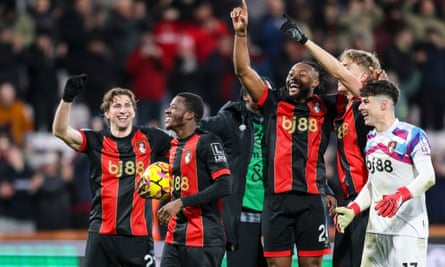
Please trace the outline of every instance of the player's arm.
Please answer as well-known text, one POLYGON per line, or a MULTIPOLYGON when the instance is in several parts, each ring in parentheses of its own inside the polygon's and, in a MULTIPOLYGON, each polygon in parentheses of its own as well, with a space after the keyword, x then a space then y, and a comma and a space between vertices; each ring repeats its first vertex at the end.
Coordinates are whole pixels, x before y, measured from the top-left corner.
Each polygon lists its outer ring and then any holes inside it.
POLYGON ((199 193, 182 198, 181 199, 184 207, 198 205, 214 201, 231 194, 231 179, 232 179, 230 175, 223 175, 216 179, 214 183, 199 193))
POLYGON ((351 72, 347 70, 345 66, 342 65, 340 61, 318 45, 307 38, 303 31, 285 14, 286 22, 284 22, 280 29, 284 35, 304 45, 310 52, 313 56, 326 71, 341 82, 355 97, 360 97, 360 89, 362 85, 359 79, 355 78, 351 72))
POLYGON ((84 87, 86 82, 86 74, 81 75, 73 76, 68 79, 65 86, 62 99, 59 104, 56 110, 53 122, 52 129, 54 135, 62 140, 69 146, 75 150, 79 149, 82 143, 82 135, 78 131, 74 129, 69 126, 69 119, 72 102, 76 96, 80 94, 84 87))
POLYGON ((345 207, 337 207, 335 210, 337 214, 336 214, 334 219, 336 227, 339 232, 344 233, 346 227, 353 221, 354 217, 358 215, 361 212, 369 207, 371 203, 371 194, 369 182, 367 182, 354 200, 345 207))
POLYGON ((250 66, 250 58, 248 48, 247 32, 248 20, 248 11, 246 1, 242 0, 242 6, 233 9, 230 14, 232 20, 233 28, 235 33, 233 54, 234 70, 242 85, 247 89, 253 100, 258 101, 262 95, 265 89, 265 85, 263 81, 256 71, 250 66))
POLYGON ((414 162, 415 168, 418 174, 414 180, 409 184, 406 187, 409 191, 412 198, 414 198, 422 194, 435 184, 435 173, 433 165, 431 159, 426 159, 418 162, 414 162))
POLYGON ((167 225, 170 218, 178 213, 183 207, 192 206, 203 204, 215 201, 223 197, 227 196, 231 194, 231 175, 224 174, 216 179, 214 183, 203 190, 195 194, 185 197, 176 199, 166 204, 160 208, 157 214, 159 220, 162 225, 167 225))

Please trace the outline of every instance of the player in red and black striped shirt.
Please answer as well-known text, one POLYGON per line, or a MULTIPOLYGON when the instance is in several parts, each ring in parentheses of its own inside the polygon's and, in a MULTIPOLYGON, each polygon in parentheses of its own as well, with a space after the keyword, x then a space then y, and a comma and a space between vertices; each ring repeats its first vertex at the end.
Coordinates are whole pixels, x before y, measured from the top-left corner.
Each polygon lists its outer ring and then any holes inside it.
POLYGON ((76 130, 68 126, 71 103, 83 88, 87 78, 83 75, 71 77, 67 82, 64 93, 63 99, 60 103, 56 112, 53 124, 53 133, 76 151, 87 154, 90 162, 90 186, 93 196, 93 202, 89 220, 89 232, 86 249, 86 266, 155 266, 153 240, 151 235, 152 219, 151 202, 140 197, 135 189, 137 182, 147 166, 153 161, 163 159, 167 161, 171 137, 161 129, 132 126, 135 117, 136 101, 133 93, 129 89, 114 88, 106 93, 101 106, 110 129, 100 131, 84 130, 76 130))
MULTIPOLYGON (((387 79, 386 75, 380 68, 380 64, 375 55, 367 51, 352 49, 345 50, 340 57, 340 61, 310 40, 307 40, 304 45, 326 70, 338 80, 338 92, 346 95, 348 100, 343 111, 334 123, 337 139, 337 160, 338 180, 342 190, 343 196, 339 206, 346 206, 354 200, 368 180, 368 171, 365 162, 364 148, 365 148, 367 134, 372 128, 365 125, 363 117, 358 108, 361 102, 360 93, 362 86, 366 81, 374 79, 387 79)), ((365 210, 358 215, 344 233, 336 230, 333 257, 333 266, 344 266, 359 267, 361 263, 361 258, 369 214, 369 210, 365 210)))
POLYGON ((327 182, 323 157, 328 145, 330 134, 333 130, 333 120, 338 112, 336 104, 340 95, 317 95, 313 93, 323 80, 315 64, 308 62, 297 63, 290 69, 284 90, 274 90, 251 68, 247 46, 247 31, 248 17, 246 1, 242 0, 242 6, 232 10, 231 17, 235 33, 234 56, 234 69, 242 84, 261 108, 265 119, 264 127, 266 144, 267 172, 266 193, 264 204, 262 231, 264 236, 264 253, 270 266, 291 266, 291 257, 295 243, 297 247, 299 266, 321 266, 322 256, 331 252, 326 218, 327 214, 324 196, 327 182))
POLYGON ((220 267, 225 249, 225 233, 221 215, 222 197, 229 195, 231 191, 231 174, 223 147, 222 142, 219 137, 212 133, 203 131, 197 128, 204 111, 202 99, 197 95, 190 93, 180 93, 174 97, 165 113, 165 120, 166 128, 175 132, 178 136, 172 142, 170 153, 170 164, 172 179, 172 201, 160 208, 158 212, 159 221, 163 224, 168 224, 168 228, 161 260, 161 267, 194 267, 199 266, 220 267))

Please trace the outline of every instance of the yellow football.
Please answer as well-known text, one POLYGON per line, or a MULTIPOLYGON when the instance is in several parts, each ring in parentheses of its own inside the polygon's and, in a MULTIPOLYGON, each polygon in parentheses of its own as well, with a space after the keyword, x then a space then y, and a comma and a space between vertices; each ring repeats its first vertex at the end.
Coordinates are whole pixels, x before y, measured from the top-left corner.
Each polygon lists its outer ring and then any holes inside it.
POLYGON ((159 200, 167 199, 170 195, 171 190, 170 177, 170 171, 169 164, 164 162, 155 162, 149 165, 146 169, 142 175, 141 179, 144 179, 146 184, 147 193, 144 197, 155 199, 161 199, 159 200))

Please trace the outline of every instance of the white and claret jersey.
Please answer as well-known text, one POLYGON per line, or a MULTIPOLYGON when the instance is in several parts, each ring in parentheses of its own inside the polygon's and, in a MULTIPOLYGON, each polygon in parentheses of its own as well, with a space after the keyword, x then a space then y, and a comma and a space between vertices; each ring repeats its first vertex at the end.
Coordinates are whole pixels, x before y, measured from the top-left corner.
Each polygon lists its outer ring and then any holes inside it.
POLYGON ((431 148, 427 136, 423 130, 413 125, 396 120, 392 126, 385 132, 377 132, 375 129, 369 132, 367 138, 367 144, 365 148, 366 162, 369 174, 368 181, 366 185, 371 198, 371 204, 369 220, 367 232, 394 235, 402 235, 423 238, 428 237, 428 220, 424 193, 428 187, 426 180, 425 185, 414 179, 423 179, 418 177, 419 171, 419 163, 426 160, 431 162, 431 148), (412 194, 413 198, 403 203, 393 218, 384 217, 377 215, 375 208, 376 200, 382 196, 395 193, 397 189, 404 186, 408 186, 412 194), (415 193, 410 189, 420 189, 419 193, 415 193))

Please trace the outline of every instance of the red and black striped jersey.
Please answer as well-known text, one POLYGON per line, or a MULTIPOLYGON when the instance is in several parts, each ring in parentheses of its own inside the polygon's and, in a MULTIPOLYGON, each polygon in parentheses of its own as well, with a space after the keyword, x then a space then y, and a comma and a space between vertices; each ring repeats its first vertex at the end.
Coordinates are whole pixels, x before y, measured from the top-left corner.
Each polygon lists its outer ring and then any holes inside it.
POLYGON ((358 108, 360 104, 360 99, 354 98, 351 103, 346 106, 343 114, 333 122, 336 131, 337 143, 337 167, 339 183, 342 189, 345 198, 354 197, 362 188, 367 181, 368 173, 365 161, 364 150, 366 143, 366 134, 373 128, 365 125, 364 120, 358 108))
MULTIPOLYGON (((184 198, 201 193, 212 185, 220 177, 231 174, 223 148, 222 141, 216 135, 197 129, 196 133, 185 139, 179 139, 175 138, 172 142, 170 153, 170 163, 172 178, 172 199, 184 198)), ((170 219, 167 234, 165 240, 166 244, 175 244, 193 247, 216 246, 225 246, 225 233, 221 216, 221 198, 214 201, 206 202, 195 205, 186 206, 175 216, 170 219)))
POLYGON ((265 132, 267 165, 266 169, 267 173, 266 193, 279 193, 295 191, 313 194, 325 193, 327 181, 325 170, 324 154, 327 148, 333 127, 333 121, 337 114, 337 94, 320 96, 314 94, 306 103, 297 103, 282 90, 277 91, 267 87, 258 102, 262 108, 265 119, 264 126, 265 132))
POLYGON ((163 131, 156 128, 134 127, 130 135, 123 138, 119 138, 112 136, 109 130, 98 131, 86 130, 79 130, 83 138, 83 143, 78 151, 87 154, 90 162, 90 186, 93 197, 92 209, 90 213, 89 231, 97 232, 101 234, 111 234, 137 236, 151 235, 152 217, 151 201, 146 200, 139 196, 136 190, 137 182, 147 166, 155 160, 168 159, 171 137, 163 131))

